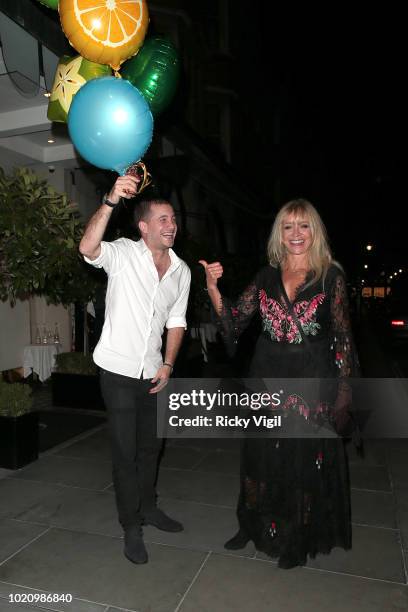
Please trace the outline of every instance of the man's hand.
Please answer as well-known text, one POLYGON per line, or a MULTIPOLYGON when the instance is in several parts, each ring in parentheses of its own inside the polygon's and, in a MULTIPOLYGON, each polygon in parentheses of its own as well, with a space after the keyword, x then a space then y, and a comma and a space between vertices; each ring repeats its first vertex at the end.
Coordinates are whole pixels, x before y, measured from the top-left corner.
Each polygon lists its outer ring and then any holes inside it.
POLYGON ((167 384, 171 373, 170 367, 162 365, 158 370, 155 375, 151 380, 151 381, 155 386, 150 389, 148 393, 157 393, 161 391, 167 384))
POLYGON ((121 197, 128 199, 133 198, 137 193, 137 188, 138 184, 141 180, 140 176, 127 175, 123 176, 119 176, 107 196, 107 199, 114 204, 118 204, 121 197))
POLYGON ((199 260, 199 264, 203 265, 206 275, 206 281, 208 290, 216 288, 217 286, 218 279, 222 277, 223 273, 223 268, 220 262, 216 262, 208 264, 205 260, 199 260))

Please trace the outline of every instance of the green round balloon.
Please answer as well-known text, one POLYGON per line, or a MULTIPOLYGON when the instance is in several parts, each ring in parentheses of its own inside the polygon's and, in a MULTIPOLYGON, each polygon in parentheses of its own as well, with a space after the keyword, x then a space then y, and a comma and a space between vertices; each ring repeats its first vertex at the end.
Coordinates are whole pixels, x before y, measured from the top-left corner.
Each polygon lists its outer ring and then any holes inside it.
POLYGON ((161 37, 153 37, 147 40, 136 55, 124 63, 120 73, 122 77, 130 81, 142 94, 148 103, 153 115, 157 115, 167 107, 176 91, 179 74, 179 60, 177 50, 171 42, 161 37))
POLYGON ((54 10, 58 10, 58 8, 59 0, 39 0, 40 3, 54 10))

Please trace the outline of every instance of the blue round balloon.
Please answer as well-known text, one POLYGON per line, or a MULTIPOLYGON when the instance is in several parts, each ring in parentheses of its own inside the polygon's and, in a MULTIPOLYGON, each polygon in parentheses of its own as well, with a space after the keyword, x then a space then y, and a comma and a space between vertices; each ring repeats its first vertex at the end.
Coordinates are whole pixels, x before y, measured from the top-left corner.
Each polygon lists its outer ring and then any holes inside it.
POLYGON ((129 81, 109 76, 92 80, 83 85, 73 99, 68 116, 68 128, 71 139, 79 154, 90 163, 100 168, 113 170, 123 175, 127 167, 141 158, 148 148, 151 142, 153 133, 153 118, 147 102, 139 91, 129 81))

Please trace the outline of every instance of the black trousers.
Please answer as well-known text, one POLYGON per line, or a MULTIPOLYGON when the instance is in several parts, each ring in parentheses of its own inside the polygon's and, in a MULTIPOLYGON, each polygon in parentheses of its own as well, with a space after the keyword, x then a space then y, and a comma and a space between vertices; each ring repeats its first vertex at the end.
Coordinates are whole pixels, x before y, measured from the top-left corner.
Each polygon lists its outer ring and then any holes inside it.
POLYGON ((101 370, 100 377, 102 394, 107 411, 112 454, 113 478, 119 520, 124 529, 141 523, 144 515, 156 506, 155 484, 158 458, 162 445, 162 440, 157 437, 156 429, 157 413, 157 402, 155 394, 149 394, 149 390, 152 386, 150 380, 136 379, 101 370))

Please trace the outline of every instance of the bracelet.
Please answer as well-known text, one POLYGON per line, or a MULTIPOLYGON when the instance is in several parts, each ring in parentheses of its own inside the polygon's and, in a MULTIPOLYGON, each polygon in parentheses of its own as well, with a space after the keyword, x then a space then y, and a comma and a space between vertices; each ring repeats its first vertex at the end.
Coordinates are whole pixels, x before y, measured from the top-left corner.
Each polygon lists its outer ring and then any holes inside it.
POLYGON ((110 208, 114 208, 119 204, 116 204, 112 202, 108 199, 108 194, 105 194, 102 199, 102 204, 104 204, 110 207, 110 208))
POLYGON ((171 371, 170 373, 172 373, 172 372, 174 368, 175 367, 171 364, 167 362, 163 362, 163 366, 165 366, 169 367, 171 371))

